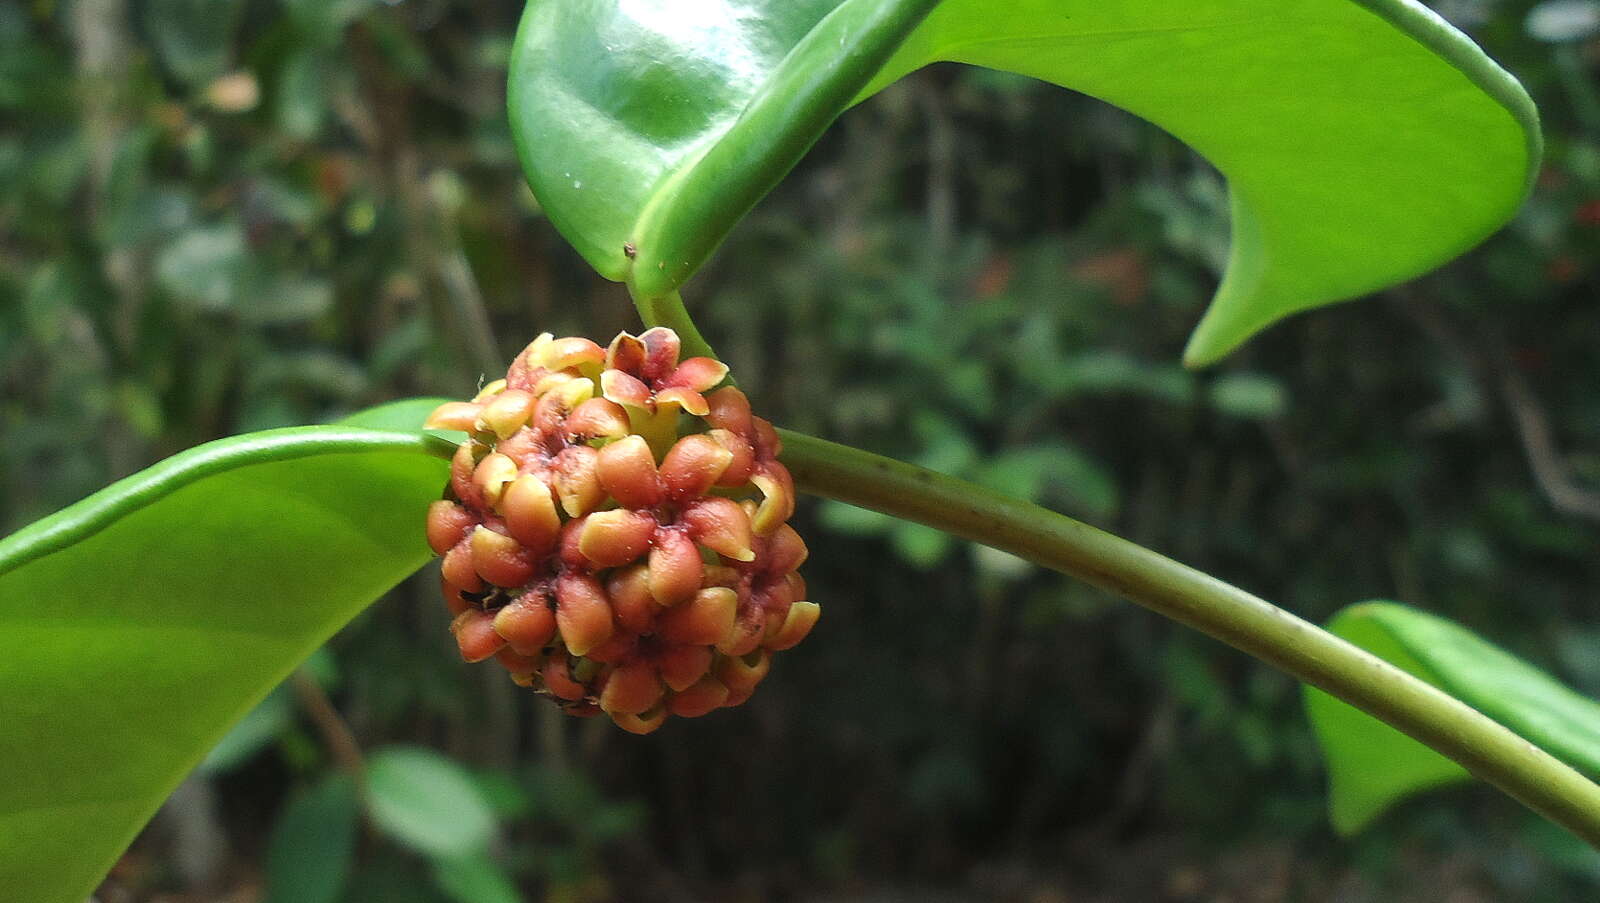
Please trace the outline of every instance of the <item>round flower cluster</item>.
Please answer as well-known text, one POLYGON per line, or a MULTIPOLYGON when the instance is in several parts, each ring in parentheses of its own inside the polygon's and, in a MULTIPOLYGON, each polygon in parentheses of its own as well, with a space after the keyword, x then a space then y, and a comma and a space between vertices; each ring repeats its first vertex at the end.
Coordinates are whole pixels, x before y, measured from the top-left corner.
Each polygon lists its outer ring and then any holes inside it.
POLYGON ((428 510, 427 538, 442 562, 443 598, 456 616, 451 628, 466 661, 498 660, 518 683, 553 699, 574 716, 606 714, 625 730, 648 734, 671 714, 690 718, 746 700, 770 668, 770 654, 803 640, 820 615, 796 569, 806 558, 806 544, 787 523, 795 502, 792 476, 778 460, 781 444, 770 423, 752 415, 746 396, 732 385, 712 391, 728 375, 726 365, 705 356, 680 361, 680 338, 670 329, 654 328, 637 337, 623 332, 606 349, 584 338, 537 337, 514 361, 505 378, 487 386, 470 402, 450 402, 433 411, 426 426, 469 433, 453 458, 446 495, 428 510))

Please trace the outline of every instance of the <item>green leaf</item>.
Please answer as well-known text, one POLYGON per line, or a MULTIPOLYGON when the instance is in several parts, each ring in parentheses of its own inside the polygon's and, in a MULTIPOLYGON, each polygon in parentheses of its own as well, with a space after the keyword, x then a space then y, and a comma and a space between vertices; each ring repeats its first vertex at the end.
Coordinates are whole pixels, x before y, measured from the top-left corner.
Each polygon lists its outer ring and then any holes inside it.
POLYGON ((231 43, 242 9, 240 0, 148 0, 143 5, 142 21, 146 35, 158 51, 163 62, 172 73, 185 82, 196 83, 222 74, 232 55, 231 43))
POLYGON ((380 750, 369 757, 367 773, 368 811, 374 823, 396 840, 424 854, 437 857, 459 857, 484 850, 496 826, 493 812, 470 774, 453 760, 425 748, 392 747, 380 750))
POLYGON ((1524 198, 1541 153, 1535 110, 1521 87, 1465 37, 1413 0, 1302 0, 1289 9, 1276 0, 1193 0, 1189 2, 1016 0, 999 16, 986 0, 711 0, 700 3, 532 0, 513 46, 508 96, 513 130, 529 183, 552 222, 598 271, 649 298, 667 294, 693 274, 742 216, 794 165, 827 126, 851 104, 929 62, 949 60, 1017 72, 1087 93, 1141 115, 1189 143, 1230 179, 1234 243, 1223 283, 1185 353, 1189 364, 1208 364, 1280 317, 1409 279, 1468 249, 1506 221, 1524 198))
POLYGON ((1222 413, 1243 419, 1266 420, 1282 416, 1288 406, 1287 391, 1281 381, 1263 374, 1243 372, 1222 374, 1209 387, 1210 403, 1222 413))
POLYGON ((1593 0, 1547 0, 1535 6, 1529 13, 1526 22, 1526 31, 1537 40, 1554 43, 1582 40, 1600 32, 1600 3, 1593 0))
POLYGON ((320 47, 305 47, 297 50, 284 61, 280 73, 276 96, 276 110, 279 126, 287 135, 302 140, 309 140, 315 136, 326 116, 329 102, 328 77, 329 64, 327 56, 320 47))
POLYGON ((847 535, 876 536, 892 530, 900 521, 882 513, 832 500, 823 500, 818 509, 818 519, 827 530, 847 535))
MULTIPOLYGON (((1600 704, 1572 690, 1542 671, 1453 622, 1396 603, 1372 602, 1346 607, 1330 621, 1328 630, 1451 693, 1568 764, 1591 775, 1600 774, 1600 704)), ((1335 828, 1345 835, 1359 830, 1400 800, 1424 790, 1470 779, 1467 770, 1383 723, 1318 690, 1306 688, 1304 701, 1328 765, 1330 781, 1330 815, 1335 828)))
POLYGON ((429 453, 429 436, 333 427, 308 427, 245 435, 190 449, 0 541, 0 711, 6 712, 0 754, 7 771, 0 799, 0 899, 53 903, 80 903, 169 792, 249 709, 342 624, 430 557, 418 526, 446 478, 446 463, 429 453))
POLYGON ((1051 495, 1059 495, 1068 503, 1068 507, 1094 517, 1107 517, 1114 513, 1118 504, 1118 488, 1114 478, 1104 466, 1076 447, 1057 443, 1007 449, 992 457, 979 468, 974 478, 975 482, 1004 493, 1035 502, 1045 502, 1051 495))
POLYGON ((464 856, 437 859, 432 863, 435 882, 445 894, 458 903, 521 903, 522 898, 506 871, 485 853, 480 852, 464 856))
POLYGON ((182 233, 159 256, 156 263, 156 278, 161 287, 197 310, 214 313, 224 311, 233 306, 239 294, 247 258, 243 228, 235 221, 217 225, 198 227, 182 233))
POLYGON ((359 803, 355 781, 346 774, 332 774, 314 787, 290 800, 274 826, 266 853, 267 903, 334 903, 345 885, 353 859, 358 823, 359 803))
POLYGON ((899 522, 890 533, 890 542, 902 559, 920 569, 930 569, 940 562, 955 543, 949 534, 935 528, 913 522, 899 522))

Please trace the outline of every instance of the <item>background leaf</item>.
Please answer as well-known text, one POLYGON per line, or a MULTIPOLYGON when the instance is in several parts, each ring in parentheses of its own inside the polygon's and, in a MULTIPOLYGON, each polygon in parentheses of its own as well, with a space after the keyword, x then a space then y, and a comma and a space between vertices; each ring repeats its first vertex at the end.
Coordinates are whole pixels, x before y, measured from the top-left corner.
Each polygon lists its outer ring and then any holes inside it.
POLYGON ((1290 313, 1362 294, 1422 273, 1469 248, 1506 221, 1525 196, 1541 152, 1535 112, 1521 86, 1444 21, 1410 0, 1305 0, 1289 14, 1273 0, 1217 0, 1166 5, 1124 0, 1067 8, 1052 0, 1012 3, 1002 17, 981 0, 861 0, 608 4, 546 0, 528 5, 512 56, 509 95, 513 129, 531 186, 552 221, 597 270, 648 297, 662 295, 687 280, 744 214, 793 166, 831 121, 852 103, 931 61, 949 60, 1017 72, 1095 95, 1161 125, 1206 155, 1231 181, 1234 235, 1227 273, 1185 356, 1190 363, 1210 363, 1263 327, 1290 313))
POLYGON ((150 814, 236 720, 342 624, 430 557, 416 526, 445 478, 445 463, 428 454, 422 436, 315 426, 216 441, 182 453, 0 541, 0 709, 6 713, 0 753, 10 776, 0 791, 0 898, 65 903, 80 902, 150 814))
POLYGON ((230 44, 244 4, 238 0, 147 0, 142 6, 142 23, 151 41, 159 49, 162 61, 173 74, 186 82, 194 83, 219 75, 228 63, 232 50, 230 44))
MULTIPOLYGON (((1572 766, 1592 775, 1600 773, 1600 704, 1572 690, 1543 671, 1510 654, 1454 622, 1399 604, 1372 602, 1344 608, 1327 626, 1332 632, 1457 696, 1572 766)), ((1426 789, 1470 779, 1464 769, 1394 729, 1317 690, 1305 688, 1305 703, 1329 768, 1330 812, 1335 828, 1346 835, 1361 829, 1398 801, 1426 789)))
POLYGON ((265 861, 268 890, 267 903, 330 903, 337 899, 347 879, 353 860, 357 835, 359 803, 355 781, 348 775, 336 772, 290 800, 274 826, 265 861))
POLYGON ((438 857, 461 857, 484 849, 495 828, 494 814, 471 775, 451 759, 425 748, 391 747, 375 752, 369 759, 367 773, 368 811, 376 825, 395 839, 423 853, 438 857))
POLYGON ((435 859, 433 865, 433 873, 436 884, 456 903, 519 903, 523 899, 505 870, 482 852, 464 856, 435 859))

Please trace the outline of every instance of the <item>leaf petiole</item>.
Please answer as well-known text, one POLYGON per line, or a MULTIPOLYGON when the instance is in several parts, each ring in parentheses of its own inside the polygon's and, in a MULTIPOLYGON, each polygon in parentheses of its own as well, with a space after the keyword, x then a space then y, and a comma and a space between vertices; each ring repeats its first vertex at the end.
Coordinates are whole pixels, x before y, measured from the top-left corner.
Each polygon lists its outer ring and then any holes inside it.
POLYGON ((1469 771, 1600 849, 1600 786, 1522 737, 1445 692, 1313 624, 1236 587, 1138 545, 1052 511, 934 471, 795 432, 782 430, 783 458, 801 490, 921 523, 1004 551, 1087 582, 1189 626, 1249 654, 1376 717, 1465 766, 1469 771))

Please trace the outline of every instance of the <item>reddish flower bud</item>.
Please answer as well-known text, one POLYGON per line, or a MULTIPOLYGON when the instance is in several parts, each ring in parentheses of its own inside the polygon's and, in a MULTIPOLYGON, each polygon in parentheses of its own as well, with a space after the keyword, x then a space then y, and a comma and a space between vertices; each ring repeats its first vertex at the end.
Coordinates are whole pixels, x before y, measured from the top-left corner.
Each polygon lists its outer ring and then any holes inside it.
POLYGON ((543 655, 522 655, 508 645, 495 654, 494 659, 509 671, 514 680, 518 677, 530 678, 539 671, 543 664, 543 655))
POLYGON ((680 439, 665 456, 660 468, 660 478, 670 498, 685 499, 703 495, 716 483, 733 459, 733 453, 707 435, 691 434, 680 439))
POLYGON ((461 506, 447 500, 440 500, 431 503, 428 511, 426 532, 428 544, 436 554, 443 555, 456 545, 477 522, 477 518, 461 506))
POLYGON ((641 380, 621 371, 608 369, 602 373, 601 380, 602 395, 606 399, 624 406, 642 408, 648 406, 651 400, 651 391, 641 380))
POLYGON ((761 492, 763 497, 758 509, 751 517, 752 528, 757 535, 765 535, 770 533, 790 517, 794 509, 794 492, 792 478, 780 464, 765 472, 755 474, 750 480, 761 492))
POLYGON ((680 338, 673 329, 658 326, 650 329, 639 336, 639 341, 645 348, 645 357, 641 372, 646 379, 659 380, 670 372, 678 362, 681 348, 680 338))
POLYGON ((606 588, 616 621, 627 632, 634 635, 650 632, 660 608, 650 589, 650 571, 644 564, 615 570, 607 581, 606 588))
POLYGON ((476 593, 483 589, 483 582, 474 567, 470 540, 463 540, 445 554, 441 567, 441 573, 445 580, 462 591, 476 593))
POLYGON ((530 389, 547 370, 544 365, 544 348, 554 339, 551 333, 541 333, 517 355, 508 371, 507 377, 508 385, 513 388, 530 389))
POLYGON ((661 381, 663 385, 669 387, 682 387, 701 393, 708 391, 722 382, 728 374, 728 367, 721 362, 709 357, 695 357, 684 361, 670 374, 661 381))
POLYGON ((583 657, 585 661, 604 665, 624 663, 636 659, 639 645, 638 637, 622 632, 614 632, 610 638, 590 649, 583 657))
POLYGON ((518 469, 516 462, 506 455, 496 452, 492 452, 484 457, 474 470, 473 483, 486 508, 497 510, 505 485, 516 478, 518 469))
POLYGON ((479 458, 476 452, 483 447, 469 439, 459 446, 451 461, 450 471, 451 477, 450 486, 455 495, 469 509, 480 511, 486 507, 479 491, 474 484, 473 477, 479 458))
POLYGON ((616 667, 605 681, 599 700, 600 708, 609 714, 624 714, 635 715, 646 711, 655 706, 662 698, 663 687, 655 668, 649 662, 636 660, 616 667))
POLYGON ((722 556, 743 562, 751 561, 756 557, 752 547, 753 538, 749 516, 738 504, 728 499, 717 497, 707 497, 694 500, 685 507, 682 517, 694 540, 722 556))
POLYGON ((549 343, 543 356, 543 365, 550 370, 561 370, 571 367, 581 368, 587 365, 600 365, 606 360, 606 351, 590 340, 579 337, 558 338, 549 343))
POLYGON ((487 582, 502 587, 519 587, 532 578, 535 568, 529 552, 516 539, 480 525, 472 534, 469 540, 474 570, 487 582))
POLYGON ((532 425, 537 431, 549 434, 564 433, 564 424, 574 410, 594 396, 594 383, 587 378, 573 377, 546 387, 545 380, 539 385, 546 388, 538 400, 532 418, 532 425))
POLYGON ((626 509, 614 509, 590 514, 584 519, 579 538, 579 551, 597 568, 610 568, 633 562, 649 549, 651 537, 657 526, 655 519, 650 515, 626 509))
POLYGON ((782 524, 769 536, 763 567, 771 574, 786 574, 795 570, 805 561, 808 555, 807 547, 797 531, 786 524, 782 524))
POLYGON ((729 695, 729 689, 714 677, 706 676, 685 690, 675 693, 668 702, 668 707, 672 714, 682 717, 690 718, 699 717, 725 705, 729 695))
POLYGON ((466 402, 447 402, 436 408, 424 422, 424 429, 433 429, 466 432, 471 432, 476 429, 478 417, 482 409, 482 405, 466 402))
POLYGON ((729 451, 732 456, 728 465, 719 478, 716 485, 724 487, 741 487, 748 483, 753 472, 755 464, 754 450, 750 442, 743 437, 729 430, 719 428, 711 430, 708 435, 720 445, 729 451))
POLYGON ((786 616, 780 619, 774 618, 778 625, 775 629, 769 630, 762 644, 767 650, 780 651, 791 648, 804 639, 815 625, 820 616, 820 605, 807 601, 795 601, 789 605, 786 616))
POLYGON ((707 397, 709 409, 704 419, 715 428, 725 429, 737 436, 753 436, 754 427, 750 404, 743 392, 736 387, 729 386, 718 390, 707 397))
POLYGON ((704 563, 689 536, 679 529, 663 528, 655 532, 654 543, 649 556, 648 582, 651 595, 661 606, 673 606, 690 598, 701 586, 704 573, 704 563))
POLYGON ((642 436, 631 435, 599 449, 596 472, 602 488, 625 508, 647 508, 660 504, 664 495, 655 461, 648 444, 642 436))
POLYGON ((665 649, 657 654, 656 659, 661 678, 672 691, 681 692, 697 682, 707 673, 713 662, 714 653, 710 647, 697 645, 682 645, 665 649))
POLYGON ((551 655, 540 672, 546 689, 558 698, 571 701, 578 701, 585 697, 585 686, 572 678, 570 671, 570 659, 564 655, 551 655))
POLYGON ((508 438, 524 426, 533 412, 536 400, 529 391, 515 389, 507 389, 484 404, 474 428, 491 431, 500 439, 508 438))
POLYGON ((529 656, 536 655, 554 638, 556 630, 556 617, 547 600, 538 594, 530 592, 519 597, 498 610, 493 619, 493 628, 518 653, 529 656))
POLYGON ((759 596, 762 605, 770 615, 775 614, 781 616, 786 615, 790 605, 802 598, 797 586, 788 579, 789 575, 784 575, 780 578, 775 578, 770 573, 752 584, 761 586, 759 592, 753 594, 759 596))
POLYGON ((607 371, 616 372, 637 376, 643 374, 647 353, 645 343, 639 338, 623 331, 614 338, 607 350, 604 364, 607 371))
POLYGON ((742 656, 753 652, 760 647, 767 630, 767 611, 764 605, 758 604, 753 598, 742 599, 732 626, 723 640, 716 644, 717 650, 725 655, 732 656, 742 656))
POLYGON ((626 411, 619 405, 604 398, 592 397, 577 406, 565 420, 565 430, 567 437, 574 441, 586 441, 597 438, 618 439, 627 436, 630 426, 626 411))
POLYGON ((657 621, 658 635, 664 642, 677 645, 713 645, 725 641, 734 626, 738 607, 738 598, 733 590, 720 587, 701 589, 688 602, 664 611, 657 621))
POLYGON ((565 449, 556 459, 555 486, 563 508, 569 516, 578 517, 597 509, 605 498, 605 491, 600 482, 596 470, 598 452, 591 447, 580 445, 565 449))
POLYGON ((663 407, 676 405, 688 413, 695 416, 704 416, 710 411, 704 396, 694 390, 683 387, 673 387, 657 391, 654 395, 654 400, 657 405, 663 407))
POLYGON ((768 651, 762 650, 743 656, 723 656, 714 666, 713 675, 729 689, 729 696, 724 705, 731 706, 740 704, 748 698, 770 669, 771 659, 768 651))
POLYGON ((508 532, 533 553, 542 555, 553 549, 560 532, 561 524, 550 487, 539 477, 529 473, 518 477, 504 490, 499 507, 504 516, 508 532))
POLYGON ((610 637, 613 630, 613 616, 603 588, 593 577, 566 573, 556 581, 557 617, 558 627, 569 651, 575 655, 581 656, 610 637))
POLYGON ((455 618, 450 627, 456 639, 464 661, 475 663, 490 658, 507 644, 494 630, 492 616, 481 610, 473 608, 463 612, 455 618))
MULTIPOLYGON (((533 380, 529 390, 535 397, 542 398, 563 386, 583 377, 569 371, 550 372, 540 369, 538 378, 533 380)), ((536 428, 547 430, 553 426, 554 422, 539 423, 540 409, 536 406, 533 424, 536 428)), ((546 412, 559 420, 560 409, 557 403, 555 407, 546 412)))
POLYGON ((616 725, 631 733, 642 735, 651 733, 660 727, 664 722, 667 716, 666 708, 658 708, 646 713, 634 715, 619 713, 612 713, 611 718, 616 725))

